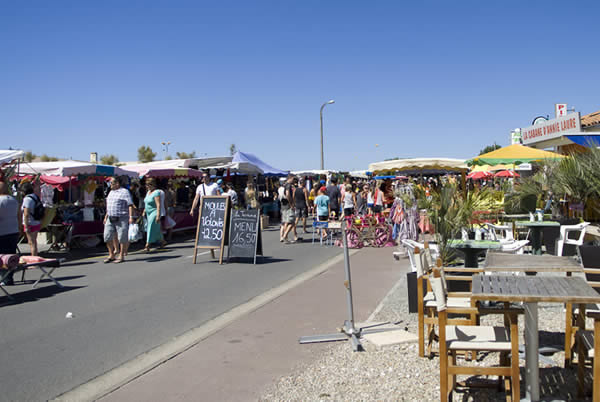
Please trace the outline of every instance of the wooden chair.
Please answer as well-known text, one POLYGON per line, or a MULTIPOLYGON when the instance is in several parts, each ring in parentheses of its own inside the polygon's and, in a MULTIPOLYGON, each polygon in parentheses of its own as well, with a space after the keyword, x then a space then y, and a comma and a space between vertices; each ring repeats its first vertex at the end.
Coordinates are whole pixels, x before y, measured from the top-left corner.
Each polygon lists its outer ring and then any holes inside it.
MULTIPOLYGON (((458 384, 456 380, 457 375, 470 375, 474 376, 487 375, 499 376, 499 384, 504 383, 507 400, 516 401, 520 400, 520 382, 518 340, 518 329, 517 312, 509 313, 510 327, 472 326, 449 325, 448 313, 452 310, 447 306, 447 297, 444 292, 440 270, 436 268, 433 273, 434 277, 430 279, 436 301, 439 323, 440 365, 440 391, 441 401, 452 401, 452 392, 458 384), (500 352, 500 366, 489 367, 475 366, 458 366, 457 361, 457 353, 470 351, 483 352, 500 352)), ((476 315, 477 309, 472 307, 472 312, 476 315)))
MULTIPOLYGON (((430 255, 427 251, 427 244, 425 244, 426 249, 422 252, 417 246, 413 251, 415 264, 417 269, 417 290, 418 312, 418 335, 419 343, 418 352, 420 357, 425 357, 425 326, 427 326, 427 356, 431 356, 433 343, 436 339, 435 327, 438 325, 438 318, 436 312, 436 305, 429 281, 430 274, 432 268, 430 255), (425 294, 424 289, 425 287, 427 291, 425 294)), ((449 313, 459 315, 450 319, 450 323, 458 325, 475 325, 478 319, 476 310, 471 309, 470 293, 448 293, 448 303, 449 313)))
POLYGON ((593 389, 592 393, 594 402, 600 402, 600 358, 595 358, 595 351, 600 351, 600 326, 600 311, 587 312, 587 316, 594 318, 594 331, 584 330, 577 331, 578 364, 577 379, 577 396, 583 399, 585 392, 585 363, 587 359, 593 360, 592 373, 593 383, 593 389))
MULTIPOLYGON (((596 304, 586 304, 582 315, 578 305, 573 305, 567 302, 566 311, 565 342, 565 368, 570 366, 573 360, 573 356, 577 347, 576 344, 578 328, 585 329, 585 316, 591 314, 600 313, 600 305, 596 304)), ((577 249, 584 268, 584 272, 588 284, 594 288, 600 293, 600 268, 597 267, 600 265, 600 248, 589 246, 581 246, 577 249)))

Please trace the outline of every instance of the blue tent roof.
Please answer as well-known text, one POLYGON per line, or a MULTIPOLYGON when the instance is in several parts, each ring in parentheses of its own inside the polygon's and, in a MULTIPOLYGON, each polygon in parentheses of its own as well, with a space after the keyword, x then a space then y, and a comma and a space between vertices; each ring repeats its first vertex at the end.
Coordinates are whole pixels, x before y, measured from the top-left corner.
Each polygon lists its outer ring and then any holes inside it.
POLYGON ((566 135, 567 138, 573 142, 579 145, 590 147, 595 147, 600 146, 600 136, 598 135, 566 135))
POLYGON ((265 176, 284 176, 289 173, 280 169, 275 168, 267 164, 255 156, 251 154, 245 153, 239 151, 234 154, 232 162, 240 162, 249 163, 258 167, 263 171, 265 176))

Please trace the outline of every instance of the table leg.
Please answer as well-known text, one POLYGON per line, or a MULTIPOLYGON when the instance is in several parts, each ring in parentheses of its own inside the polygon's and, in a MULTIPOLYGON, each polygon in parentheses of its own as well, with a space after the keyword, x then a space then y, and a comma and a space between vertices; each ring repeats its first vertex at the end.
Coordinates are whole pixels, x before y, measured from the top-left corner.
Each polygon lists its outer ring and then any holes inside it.
POLYGON ((478 255, 480 252, 480 250, 472 249, 464 249, 460 251, 463 251, 465 259, 465 263, 464 264, 465 268, 477 268, 478 266, 478 255))
POLYGON ((539 357, 538 352, 539 346, 538 323, 538 302, 525 302, 525 335, 526 357, 526 398, 530 401, 539 401, 539 357))
POLYGON ((531 230, 531 238, 532 250, 532 254, 537 255, 541 255, 542 253, 541 238, 541 228, 539 227, 535 227, 535 226, 530 228, 531 230))

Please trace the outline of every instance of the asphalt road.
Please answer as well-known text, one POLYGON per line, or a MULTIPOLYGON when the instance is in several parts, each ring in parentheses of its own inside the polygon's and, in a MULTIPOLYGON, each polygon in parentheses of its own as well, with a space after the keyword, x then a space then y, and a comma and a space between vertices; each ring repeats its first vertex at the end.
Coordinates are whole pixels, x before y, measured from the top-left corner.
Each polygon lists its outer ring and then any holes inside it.
MULTIPOLYGON (((17 302, 9 302, 5 296, 0 296, 0 400, 38 401, 50 399, 92 379, 171 339, 340 254, 341 248, 310 245, 310 234, 306 235, 305 242, 286 246, 278 241, 278 230, 272 229, 263 232, 263 246, 266 258, 255 266, 247 263, 218 264, 202 249, 196 265, 192 264, 193 238, 179 238, 165 249, 150 253, 132 252, 124 264, 103 264, 100 256, 71 260, 55 271, 55 276, 66 288, 60 289, 47 279, 36 289, 31 289, 31 283, 9 287, 17 302), (70 311, 74 318, 65 318, 70 311)), ((39 270, 27 272, 27 280, 37 279, 39 270)))

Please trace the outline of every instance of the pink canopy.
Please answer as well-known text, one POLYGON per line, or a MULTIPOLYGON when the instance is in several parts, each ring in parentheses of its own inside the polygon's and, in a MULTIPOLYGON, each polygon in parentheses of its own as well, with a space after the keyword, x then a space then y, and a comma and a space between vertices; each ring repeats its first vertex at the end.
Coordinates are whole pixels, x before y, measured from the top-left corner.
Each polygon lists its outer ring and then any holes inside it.
POLYGON ((135 165, 123 166, 122 169, 130 171, 137 173, 141 177, 166 178, 190 177, 197 178, 202 177, 203 172, 195 169, 187 168, 178 168, 160 169, 154 168, 150 166, 141 164, 143 165, 135 165))

